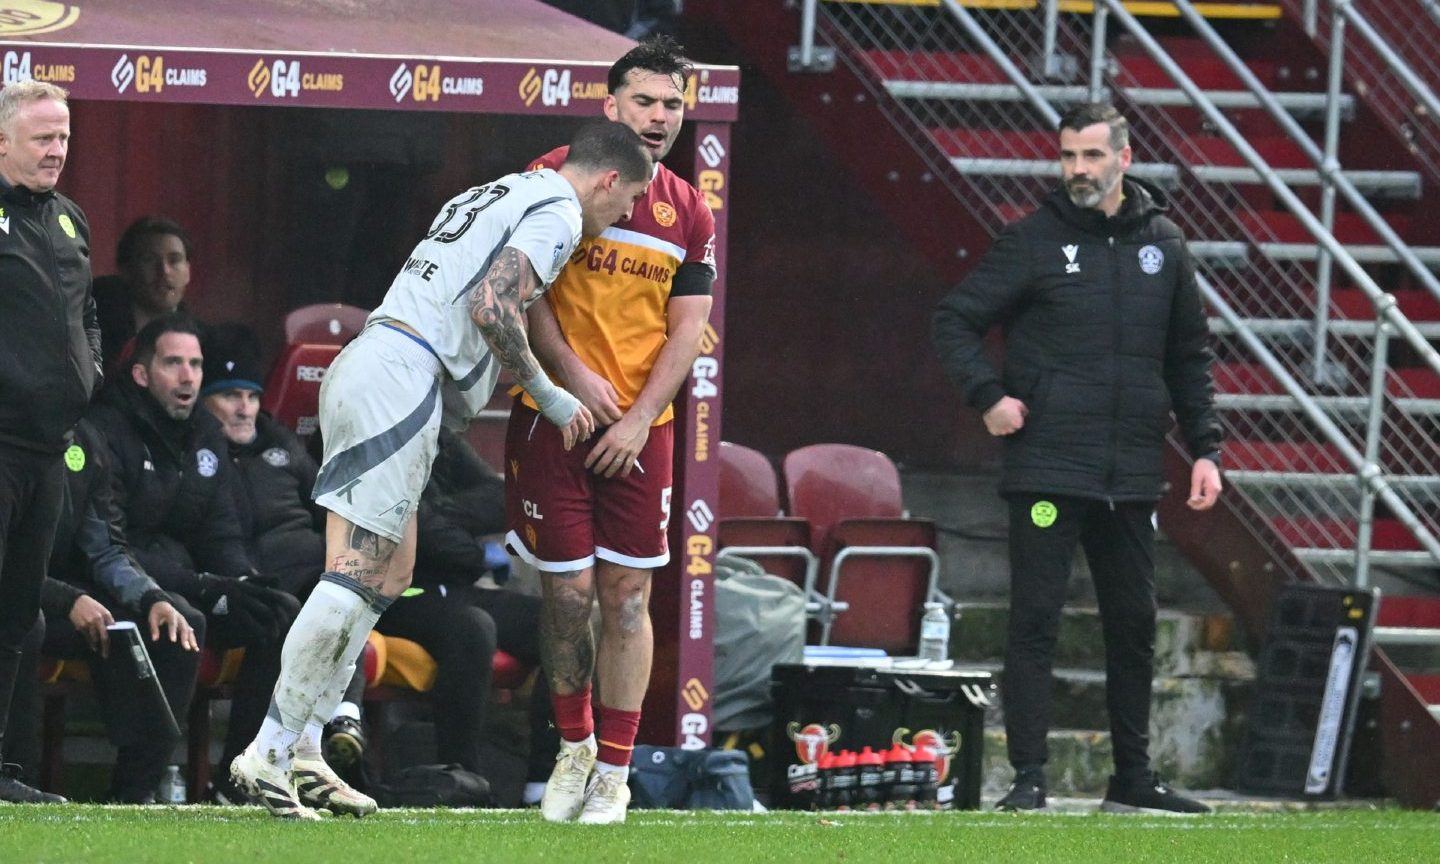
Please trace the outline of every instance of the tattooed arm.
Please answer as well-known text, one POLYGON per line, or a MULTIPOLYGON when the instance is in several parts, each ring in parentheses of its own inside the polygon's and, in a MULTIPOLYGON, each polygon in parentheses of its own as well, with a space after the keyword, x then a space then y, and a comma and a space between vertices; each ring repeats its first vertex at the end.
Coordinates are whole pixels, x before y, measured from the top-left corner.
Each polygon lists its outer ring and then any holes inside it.
POLYGON ((573 395, 555 386, 536 359, 529 345, 525 324, 524 304, 540 290, 540 282, 525 253, 508 246, 500 251, 490 268, 472 282, 470 293, 470 315, 496 358, 534 398, 544 416, 561 429, 566 449, 589 437, 594 428, 593 416, 573 395))

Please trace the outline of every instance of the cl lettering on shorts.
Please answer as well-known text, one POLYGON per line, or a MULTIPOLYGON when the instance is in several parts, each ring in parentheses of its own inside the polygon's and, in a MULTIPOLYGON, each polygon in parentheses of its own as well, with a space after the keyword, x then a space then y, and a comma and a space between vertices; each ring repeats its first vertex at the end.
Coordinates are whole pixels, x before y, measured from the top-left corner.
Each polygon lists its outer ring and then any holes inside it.
POLYGON ((1033 504, 1030 513, 1033 524, 1037 527, 1043 529, 1051 527, 1058 518, 1058 511, 1055 505, 1049 501, 1041 500, 1033 504))

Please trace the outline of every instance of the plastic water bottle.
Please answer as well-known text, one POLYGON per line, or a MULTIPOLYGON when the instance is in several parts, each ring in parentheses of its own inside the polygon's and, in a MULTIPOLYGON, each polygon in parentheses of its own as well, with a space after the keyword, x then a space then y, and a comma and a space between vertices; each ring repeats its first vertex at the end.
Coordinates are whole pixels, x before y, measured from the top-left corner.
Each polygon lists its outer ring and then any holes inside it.
POLYGON ((949 659, 950 621, 944 610, 943 603, 925 603, 925 611, 922 618, 918 657, 928 661, 943 661, 949 659))
POLYGON ((160 784, 159 797, 163 803, 175 805, 182 805, 186 803, 186 791, 184 779, 180 772, 178 765, 170 765, 163 776, 160 784))

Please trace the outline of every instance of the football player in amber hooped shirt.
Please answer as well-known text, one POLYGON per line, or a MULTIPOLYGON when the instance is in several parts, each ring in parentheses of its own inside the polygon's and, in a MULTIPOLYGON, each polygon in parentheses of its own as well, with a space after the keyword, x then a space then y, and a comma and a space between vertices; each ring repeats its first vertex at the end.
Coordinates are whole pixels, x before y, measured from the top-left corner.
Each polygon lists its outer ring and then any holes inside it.
MULTIPOLYGON (((684 111, 684 83, 692 68, 673 39, 657 37, 641 43, 610 68, 604 113, 639 133, 656 163, 654 179, 630 218, 582 240, 545 300, 529 310, 530 341, 538 357, 594 415, 599 434, 567 453, 545 424, 535 424, 534 402, 519 390, 507 435, 507 542, 513 552, 540 570, 544 592, 541 641, 563 748, 540 805, 547 821, 623 822, 629 797, 626 781, 654 651, 648 608, 651 573, 670 559, 665 535, 670 513, 673 449, 673 399, 696 357, 711 305, 715 274, 714 219, 700 192, 660 163, 679 133, 684 111), (599 595, 602 631, 596 645, 589 626, 591 603, 599 595), (591 679, 596 670, 605 687, 598 711, 592 716, 591 679)), ((532 167, 550 167, 565 159, 563 147, 537 160, 532 167)))

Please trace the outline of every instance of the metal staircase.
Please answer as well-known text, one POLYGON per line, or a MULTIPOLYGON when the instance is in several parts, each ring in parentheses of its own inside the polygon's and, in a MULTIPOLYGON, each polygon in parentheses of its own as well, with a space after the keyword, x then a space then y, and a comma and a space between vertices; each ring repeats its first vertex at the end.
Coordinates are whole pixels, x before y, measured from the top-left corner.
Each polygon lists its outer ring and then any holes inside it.
MULTIPOLYGON (((937 178, 991 234, 1035 207, 1057 178, 1053 120, 1066 103, 1109 98, 1131 117, 1137 174, 1167 187, 1174 216, 1187 232, 1213 316, 1220 404, 1227 433, 1227 477, 1256 516, 1247 529, 1264 542, 1282 540, 1313 578, 1324 582, 1377 582, 1386 593, 1376 642, 1440 644, 1440 624, 1394 600, 1397 595, 1434 595, 1440 587, 1440 358, 1429 342, 1440 334, 1440 220, 1430 219, 1422 196, 1440 182, 1427 155, 1437 116, 1369 102, 1381 90, 1373 73, 1356 71, 1344 53, 1328 60, 1306 34, 1289 4, 1211 4, 1204 15, 1190 4, 1053 3, 1013 0, 805 1, 800 18, 814 17, 815 33, 790 52, 791 72, 823 71, 830 63, 864 83, 876 104, 937 178), (1126 6, 1155 15, 1142 25, 1126 6)), ((1390 688, 1440 700, 1426 675, 1390 688)))

